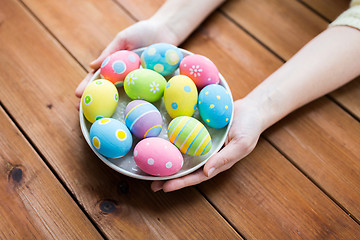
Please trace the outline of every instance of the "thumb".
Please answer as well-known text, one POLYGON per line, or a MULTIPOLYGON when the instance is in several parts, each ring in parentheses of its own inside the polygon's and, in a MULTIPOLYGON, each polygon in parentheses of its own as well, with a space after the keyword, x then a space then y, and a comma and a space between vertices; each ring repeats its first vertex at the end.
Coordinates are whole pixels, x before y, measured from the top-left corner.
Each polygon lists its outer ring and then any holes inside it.
POLYGON ((116 51, 124 49, 124 42, 122 37, 121 34, 118 34, 110 43, 102 52, 100 55, 100 56, 90 63, 90 67, 94 69, 98 69, 101 65, 105 58, 116 51))
POLYGON ((207 162, 204 167, 204 174, 208 177, 210 178, 216 175, 221 172, 226 170, 233 166, 235 163, 247 155, 252 150, 245 144, 240 143, 243 142, 241 139, 233 139, 221 150, 210 158, 207 162))

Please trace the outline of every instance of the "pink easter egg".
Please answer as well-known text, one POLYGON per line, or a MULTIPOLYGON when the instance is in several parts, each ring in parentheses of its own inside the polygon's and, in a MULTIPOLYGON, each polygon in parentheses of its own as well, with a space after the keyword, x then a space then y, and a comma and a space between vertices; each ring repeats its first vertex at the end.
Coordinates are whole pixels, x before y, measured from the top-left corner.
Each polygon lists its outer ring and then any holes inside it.
POLYGON ((125 50, 121 50, 114 53, 107 57, 102 63, 100 69, 100 73, 101 77, 110 81, 117 86, 123 85, 123 82, 128 73, 134 70, 139 68, 140 64, 140 58, 135 52, 125 50))
POLYGON ((183 164, 183 157, 181 153, 176 146, 175 146, 170 142, 164 139, 156 137, 152 137, 141 140, 135 147, 133 154, 135 162, 140 169, 145 172, 151 175, 158 176, 168 176, 174 174, 180 170, 183 164))
POLYGON ((181 62, 179 66, 180 74, 187 76, 193 80, 198 89, 201 89, 207 85, 212 84, 218 84, 220 80, 219 75, 218 69, 212 61, 206 57, 201 55, 193 54, 195 55, 189 55, 184 58, 181 62))

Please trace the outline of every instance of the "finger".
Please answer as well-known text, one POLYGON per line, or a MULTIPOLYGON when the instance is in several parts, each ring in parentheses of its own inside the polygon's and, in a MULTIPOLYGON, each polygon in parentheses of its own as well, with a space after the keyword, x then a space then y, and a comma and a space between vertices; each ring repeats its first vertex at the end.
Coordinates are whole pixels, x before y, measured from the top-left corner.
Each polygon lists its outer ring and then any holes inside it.
POLYGON ((82 95, 88 83, 91 79, 93 76, 95 71, 91 71, 93 72, 88 73, 86 77, 82 80, 78 86, 75 91, 75 95, 79 98, 81 98, 82 95))
POLYGON ((124 49, 125 45, 123 40, 122 35, 117 35, 112 41, 102 52, 99 57, 90 63, 90 67, 94 69, 98 69, 101 65, 105 58, 116 51, 124 49))
POLYGON ((162 189, 165 182, 166 181, 162 181, 158 180, 160 181, 153 181, 151 185, 151 188, 153 192, 156 192, 162 189))
POLYGON ((79 112, 80 108, 80 102, 78 102, 76 106, 76 108, 79 112))
POLYGON ((207 162, 204 167, 204 175, 210 177, 212 177, 219 173, 228 169, 233 165, 239 160, 246 156, 248 153, 248 147, 244 145, 242 145, 240 140, 232 140, 220 151, 211 157, 210 158, 207 162))
POLYGON ((191 174, 187 175, 183 177, 170 180, 166 181, 163 185, 162 188, 164 192, 169 192, 181 189, 185 187, 186 187, 198 184, 204 181, 209 179, 209 177, 205 176, 203 171, 204 170, 200 169, 195 172, 191 174))

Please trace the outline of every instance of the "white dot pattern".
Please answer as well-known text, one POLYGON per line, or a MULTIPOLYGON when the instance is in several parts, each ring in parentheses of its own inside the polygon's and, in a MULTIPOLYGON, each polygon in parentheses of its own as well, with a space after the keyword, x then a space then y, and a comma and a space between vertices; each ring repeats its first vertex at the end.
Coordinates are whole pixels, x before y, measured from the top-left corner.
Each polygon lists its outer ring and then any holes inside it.
POLYGON ((172 163, 171 162, 167 162, 166 164, 166 168, 168 168, 168 169, 172 167, 172 163))
POLYGON ((151 158, 150 157, 147 161, 149 165, 153 165, 154 163, 154 159, 151 158))

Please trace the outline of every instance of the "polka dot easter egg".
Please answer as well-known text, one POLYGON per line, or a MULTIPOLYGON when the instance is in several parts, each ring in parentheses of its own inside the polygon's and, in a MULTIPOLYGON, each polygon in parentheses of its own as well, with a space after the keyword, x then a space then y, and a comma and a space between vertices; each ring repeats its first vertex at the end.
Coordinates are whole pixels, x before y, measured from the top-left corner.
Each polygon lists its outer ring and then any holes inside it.
POLYGON ((169 140, 179 148, 182 153, 195 156, 200 156, 205 154, 209 152, 212 146, 211 136, 208 131, 202 123, 196 119, 191 117, 186 116, 182 116, 174 119, 170 122, 168 129, 168 136, 169 140))
POLYGON ((128 153, 132 146, 132 136, 130 132, 124 124, 119 121, 115 119, 107 118, 103 118, 93 123, 90 129, 90 138, 92 146, 101 154, 106 157, 111 158, 120 158, 128 153))
POLYGON ((133 154, 136 165, 142 170, 147 173, 151 175, 158 176, 168 176, 174 174, 180 170, 183 164, 183 157, 179 150, 172 144, 168 141, 164 139, 155 137, 156 138, 147 138, 142 140, 135 146, 133 154))
POLYGON ((160 99, 163 95, 165 87, 167 82, 163 76, 156 72, 148 69, 138 69, 129 73, 126 77, 124 81, 124 89, 127 95, 132 99, 142 99, 150 102, 154 102, 160 99))
POLYGON ((198 95, 197 89, 195 85, 191 79, 186 76, 180 75, 176 75, 170 79, 166 86, 164 93, 164 101, 165 107, 169 115, 173 118, 180 116, 192 116, 196 108, 198 95))
POLYGON ((172 74, 178 67, 183 57, 182 53, 176 46, 166 43, 157 43, 147 47, 143 52, 141 56, 141 63, 144 68, 150 69, 155 71, 159 73, 164 76, 172 74))
POLYGON ((90 83, 86 88, 82 96, 81 102, 84 115, 87 120, 92 123, 101 118, 106 117, 111 117, 115 111, 118 101, 119 97, 118 92, 115 86, 110 81, 103 79, 99 79, 90 83))
POLYGON ((117 86, 121 86, 127 74, 132 71, 140 67, 140 58, 135 52, 125 50, 121 50, 114 53, 109 56, 103 61, 101 65, 100 72, 101 77, 110 81, 117 86))
POLYGON ((125 110, 125 124, 136 137, 140 138, 153 137, 157 137, 160 133, 162 129, 162 123, 163 125, 162 117, 159 111, 155 106, 148 102, 141 100, 134 100, 128 104, 125 110))
POLYGON ((199 89, 201 89, 207 85, 212 84, 218 84, 220 80, 219 76, 219 72, 215 64, 211 60, 204 56, 196 54, 192 55, 187 55, 181 62, 179 67, 181 75, 185 75, 191 78, 199 89))
POLYGON ((233 105, 232 100, 230 95, 224 87, 220 85, 215 84, 211 84, 203 88, 200 92, 198 102, 198 107, 200 115, 203 121, 208 125, 213 128, 219 129, 225 127, 230 121, 232 114, 233 105))

